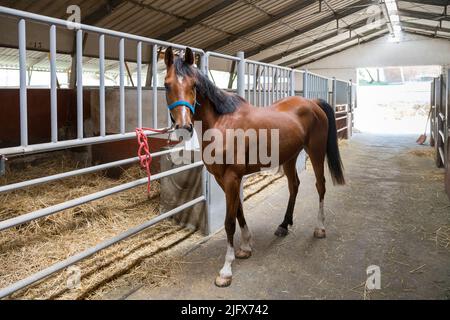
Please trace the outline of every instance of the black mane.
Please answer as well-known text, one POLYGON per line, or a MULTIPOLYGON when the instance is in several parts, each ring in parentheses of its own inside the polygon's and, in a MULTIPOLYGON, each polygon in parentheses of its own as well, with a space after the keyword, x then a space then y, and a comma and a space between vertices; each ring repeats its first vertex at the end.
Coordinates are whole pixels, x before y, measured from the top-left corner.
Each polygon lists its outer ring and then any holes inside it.
POLYGON ((222 114, 231 113, 235 111, 241 103, 245 102, 244 99, 236 94, 226 92, 219 88, 202 73, 198 71, 198 69, 186 64, 182 59, 175 59, 174 65, 176 74, 180 76, 189 76, 194 78, 195 80, 197 92, 204 98, 209 99, 212 103, 215 110, 218 114, 222 114))

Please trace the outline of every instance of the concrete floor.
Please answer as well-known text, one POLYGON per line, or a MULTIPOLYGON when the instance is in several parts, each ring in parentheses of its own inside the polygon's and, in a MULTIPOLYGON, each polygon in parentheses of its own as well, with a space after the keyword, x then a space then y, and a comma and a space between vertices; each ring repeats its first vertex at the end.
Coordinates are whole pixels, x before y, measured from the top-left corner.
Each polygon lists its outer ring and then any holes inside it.
POLYGON ((300 175, 301 185, 294 216, 294 226, 286 238, 276 238, 273 233, 283 217, 287 203, 288 193, 285 177, 245 202, 244 212, 254 237, 254 249, 252 257, 247 260, 236 260, 233 266, 233 282, 229 288, 216 288, 213 281, 223 263, 226 246, 224 230, 220 232, 185 257, 182 270, 175 273, 171 280, 157 288, 142 287, 127 299, 402 299, 450 299, 450 244, 447 248, 450 226, 450 203, 443 189, 443 171, 434 167, 433 158, 419 153, 430 149, 415 144, 416 136, 378 136, 366 134, 355 134, 351 141, 342 143, 341 150, 346 171, 347 185, 343 187, 334 187, 328 182, 328 191, 325 197, 327 238, 319 240, 312 237, 318 204, 312 171, 310 167, 300 175), (379 265, 381 272, 381 290, 365 291, 366 268, 370 265, 379 265))

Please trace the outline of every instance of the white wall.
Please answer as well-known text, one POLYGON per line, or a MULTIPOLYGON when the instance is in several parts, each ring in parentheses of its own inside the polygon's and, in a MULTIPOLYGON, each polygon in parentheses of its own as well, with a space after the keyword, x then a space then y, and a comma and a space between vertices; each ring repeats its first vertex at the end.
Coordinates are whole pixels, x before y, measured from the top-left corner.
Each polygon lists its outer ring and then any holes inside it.
POLYGON ((306 68, 313 72, 330 77, 335 76, 339 79, 356 81, 356 69, 363 67, 413 66, 422 65, 445 65, 450 66, 450 41, 442 39, 434 39, 422 36, 408 34, 404 33, 404 36, 401 42, 397 43, 388 42, 388 35, 373 41, 359 45, 304 66, 301 68, 306 68))

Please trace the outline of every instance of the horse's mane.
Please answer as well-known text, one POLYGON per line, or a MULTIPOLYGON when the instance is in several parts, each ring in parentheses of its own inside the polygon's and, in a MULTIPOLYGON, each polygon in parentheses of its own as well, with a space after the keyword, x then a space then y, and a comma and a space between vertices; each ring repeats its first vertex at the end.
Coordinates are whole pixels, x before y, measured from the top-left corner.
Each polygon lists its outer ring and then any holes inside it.
POLYGON ((204 98, 208 98, 212 103, 215 110, 218 114, 232 113, 238 108, 241 103, 245 102, 244 99, 236 94, 226 92, 218 87, 197 69, 187 64, 181 59, 175 59, 174 65, 176 74, 180 76, 189 76, 194 78, 195 80, 197 92, 204 98))

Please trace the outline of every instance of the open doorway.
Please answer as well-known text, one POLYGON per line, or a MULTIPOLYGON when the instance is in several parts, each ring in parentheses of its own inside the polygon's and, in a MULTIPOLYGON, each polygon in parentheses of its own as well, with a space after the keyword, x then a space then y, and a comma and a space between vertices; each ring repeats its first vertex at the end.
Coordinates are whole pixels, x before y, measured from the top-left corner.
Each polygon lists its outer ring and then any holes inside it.
POLYGON ((418 134, 423 133, 430 108, 430 91, 432 78, 438 76, 441 72, 441 66, 410 66, 406 67, 366 68, 358 68, 358 107, 355 111, 355 128, 362 132, 390 134, 418 134))

